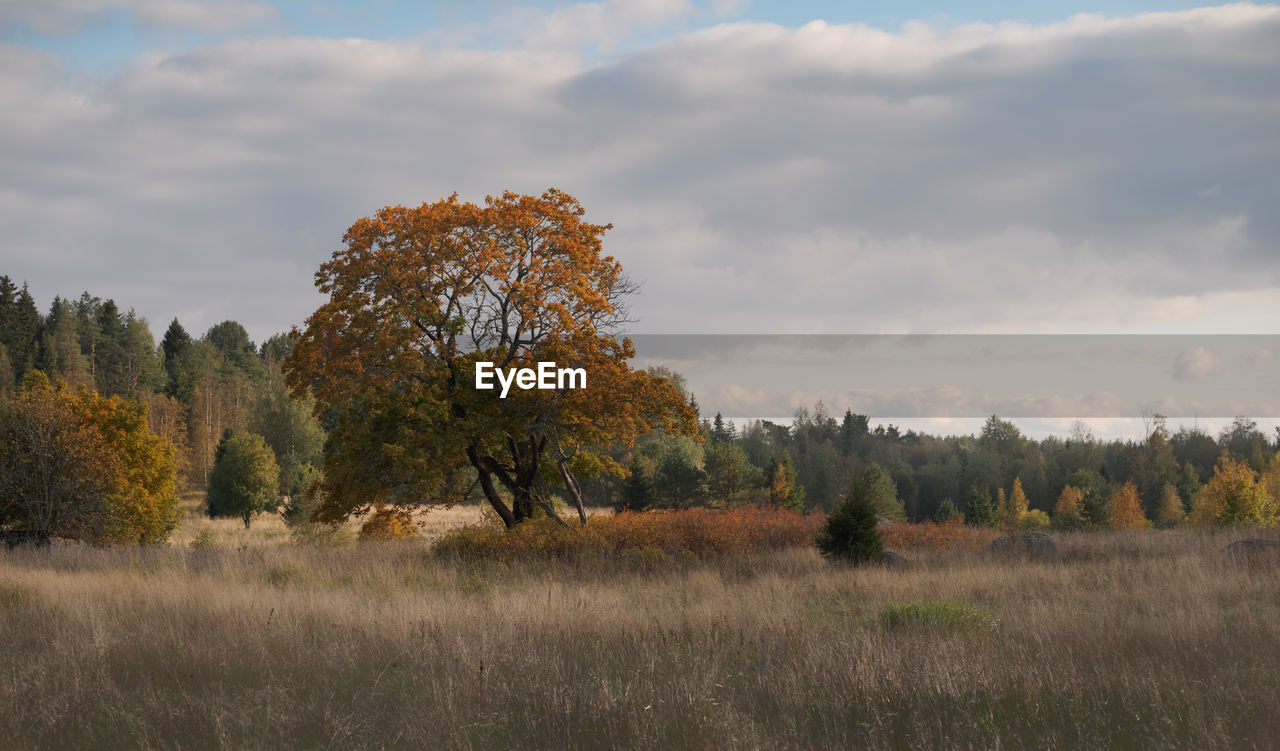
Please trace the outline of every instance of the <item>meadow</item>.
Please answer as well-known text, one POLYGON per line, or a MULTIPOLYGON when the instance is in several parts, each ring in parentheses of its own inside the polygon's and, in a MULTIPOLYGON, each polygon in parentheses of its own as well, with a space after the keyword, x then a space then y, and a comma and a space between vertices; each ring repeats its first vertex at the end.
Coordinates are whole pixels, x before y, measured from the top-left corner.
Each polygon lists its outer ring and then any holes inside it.
MULTIPOLYGON (((808 546, 750 555, 671 556, 649 561, 622 560, 496 562, 440 557, 424 541, 294 543, 282 525, 257 522, 252 530, 193 517, 170 546, 147 548, 61 548, 0 553, 0 747, 163 748, 1088 748, 1270 748, 1280 739, 1280 561, 1232 557, 1222 551, 1229 542, 1257 532, 1194 530, 1062 534, 1053 559, 1000 556, 969 546, 907 540, 899 550, 914 562, 908 569, 832 566, 808 546)), ((478 516, 472 508, 438 515, 431 536, 478 516)))

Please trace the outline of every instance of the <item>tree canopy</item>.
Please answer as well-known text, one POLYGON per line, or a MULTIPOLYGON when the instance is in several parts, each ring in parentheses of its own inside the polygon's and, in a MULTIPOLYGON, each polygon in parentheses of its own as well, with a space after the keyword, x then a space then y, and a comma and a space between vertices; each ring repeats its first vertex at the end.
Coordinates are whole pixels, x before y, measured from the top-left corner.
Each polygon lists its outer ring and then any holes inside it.
POLYGON ((275 511, 279 506, 279 470, 272 451, 262 437, 252 433, 239 432, 228 429, 224 434, 217 448, 215 461, 211 472, 207 497, 207 509, 210 517, 239 517, 247 529, 250 525, 254 514, 267 511, 275 511))
POLYGON ((335 521, 380 501, 401 505, 448 503, 458 498, 473 477, 508 528, 530 518, 550 485, 563 483, 573 495, 575 471, 622 470, 599 449, 614 442, 628 443, 657 425, 674 432, 696 432, 696 414, 675 383, 627 364, 635 354, 629 339, 615 337, 627 316, 621 299, 633 289, 616 260, 602 253, 602 236, 611 226, 586 223, 582 206, 568 194, 552 189, 538 197, 507 193, 478 205, 452 197, 415 208, 391 206, 353 224, 344 236, 345 245, 318 271, 315 282, 328 299, 308 320, 285 367, 296 395, 311 393, 331 430, 325 449, 326 500, 317 517, 335 521), (541 360, 587 371, 587 387, 578 389, 513 391, 505 398, 474 387, 475 362, 490 361, 500 368, 533 367, 541 360))

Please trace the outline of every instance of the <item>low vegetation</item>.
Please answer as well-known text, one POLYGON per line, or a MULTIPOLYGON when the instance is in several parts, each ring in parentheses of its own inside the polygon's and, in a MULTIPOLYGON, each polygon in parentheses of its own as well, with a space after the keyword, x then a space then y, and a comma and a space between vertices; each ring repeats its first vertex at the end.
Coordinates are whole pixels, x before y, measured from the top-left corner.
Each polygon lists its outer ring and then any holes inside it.
POLYGON ((433 546, 438 556, 466 561, 525 561, 529 560, 598 561, 608 558, 655 562, 669 558, 702 559, 745 556, 811 545, 823 518, 780 509, 745 508, 719 512, 697 509, 681 511, 641 513, 628 512, 596 517, 587 528, 559 525, 550 520, 532 521, 508 532, 497 524, 468 525, 446 534, 433 546))
POLYGON ((1275 676, 1280 673, 1280 582, 1273 563, 1233 558, 1223 547, 1248 533, 1205 530, 1059 533, 1060 555, 1049 561, 990 555, 959 546, 915 545, 910 569, 831 566, 810 546, 684 561, 637 570, 546 561, 533 566, 431 554, 429 542, 371 542, 335 547, 289 544, 287 535, 269 544, 241 544, 264 536, 267 526, 203 520, 221 536, 218 545, 18 550, 0 557, 0 736, 12 748, 57 747, 778 748, 1262 748, 1280 738, 1280 717, 1274 712, 1275 676))

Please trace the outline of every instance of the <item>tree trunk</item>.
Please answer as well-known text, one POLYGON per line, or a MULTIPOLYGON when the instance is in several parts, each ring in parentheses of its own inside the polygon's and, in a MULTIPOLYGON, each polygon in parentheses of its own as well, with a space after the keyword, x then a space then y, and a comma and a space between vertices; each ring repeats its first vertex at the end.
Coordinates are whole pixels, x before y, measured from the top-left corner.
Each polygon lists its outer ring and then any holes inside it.
POLYGON ((467 448, 467 455, 473 466, 477 471, 479 483, 486 498, 502 519, 505 526, 509 529, 514 528, 518 522, 512 511, 502 500, 493 484, 491 473, 477 454, 476 447, 472 446, 467 448))
POLYGON ((560 459, 557 464, 568 493, 574 504, 579 516, 580 522, 583 527, 587 526, 587 518, 582 497, 579 489, 569 469, 566 461, 560 459))
POLYGON ((243 523, 246 530, 250 528, 251 524, 251 512, 244 512, 242 516, 243 523))

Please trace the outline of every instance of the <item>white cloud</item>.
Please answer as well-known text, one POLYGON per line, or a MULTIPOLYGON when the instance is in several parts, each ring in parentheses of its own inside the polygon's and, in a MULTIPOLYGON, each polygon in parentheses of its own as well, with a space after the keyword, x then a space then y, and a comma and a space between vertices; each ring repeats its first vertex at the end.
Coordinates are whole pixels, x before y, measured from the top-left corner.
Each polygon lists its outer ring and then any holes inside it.
POLYGON ((1204 347, 1195 347, 1179 354, 1175 359, 1173 366, 1173 379, 1179 381, 1205 381, 1222 371, 1222 362, 1220 357, 1204 347))
MULTIPOLYGON (((581 199, 593 220, 615 223, 606 245, 645 286, 632 307, 654 331, 1272 331, 1279 317, 1280 161, 1275 83, 1280 66, 1280 8, 1246 5, 1122 19, 1078 18, 1052 26, 980 25, 946 29, 913 23, 897 34, 860 26, 727 24, 591 63, 565 50, 587 41, 616 39, 684 17, 687 2, 612 1, 567 7, 527 21, 528 46, 501 51, 453 50, 427 44, 263 37, 140 57, 111 75, 67 80, 45 53, 0 46, 1 221, 6 228, 0 271, 29 281, 40 300, 89 289, 157 319, 177 314, 196 331, 234 314, 259 337, 301 321, 317 304, 310 277, 352 221, 390 203, 418 203, 458 191, 472 201, 507 188, 531 193, 556 185, 581 199)), ((191 3, 160 4, 127 4, 156 23, 219 25, 191 3)), ((53 9, 123 7, 123 3, 60 2, 53 9)), ((252 17, 256 3, 217 4, 252 17)))
POLYGON ((0 0, 0 30, 25 28, 40 34, 70 35, 103 22, 112 14, 122 14, 128 19, 147 28, 215 32, 236 30, 262 23, 277 17, 279 11, 269 3, 252 0, 40 0, 33 2, 26 0, 0 0))

